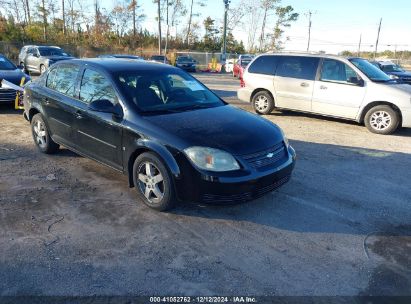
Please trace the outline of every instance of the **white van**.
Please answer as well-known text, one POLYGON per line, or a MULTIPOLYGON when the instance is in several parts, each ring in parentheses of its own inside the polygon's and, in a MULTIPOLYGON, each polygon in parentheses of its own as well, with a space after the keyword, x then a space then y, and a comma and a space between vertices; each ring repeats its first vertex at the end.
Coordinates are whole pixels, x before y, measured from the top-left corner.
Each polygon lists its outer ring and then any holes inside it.
POLYGON ((251 102, 256 112, 260 114, 268 114, 276 108, 293 110, 353 120, 364 124, 371 132, 381 134, 392 134, 399 126, 406 127, 411 127, 411 85, 398 83, 366 60, 361 58, 345 58, 337 56, 325 55, 291 54, 280 54, 264 54, 257 57, 248 67, 243 76, 242 88, 237 92, 239 100, 251 102))

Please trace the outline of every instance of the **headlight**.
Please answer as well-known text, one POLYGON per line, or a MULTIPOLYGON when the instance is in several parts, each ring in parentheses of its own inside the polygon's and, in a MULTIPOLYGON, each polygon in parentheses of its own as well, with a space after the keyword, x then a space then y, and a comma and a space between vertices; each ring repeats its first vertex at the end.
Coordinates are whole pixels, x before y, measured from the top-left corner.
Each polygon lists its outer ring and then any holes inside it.
POLYGON ((283 137, 283 140, 287 148, 288 146, 289 148, 289 141, 284 132, 281 128, 280 130, 283 137))
POLYGON ((392 74, 388 76, 392 79, 399 79, 399 77, 395 75, 392 75, 392 74))
POLYGON ((191 147, 184 150, 185 153, 188 157, 198 168, 211 171, 217 171, 217 172, 238 170, 240 167, 238 163, 232 155, 226 152, 216 149, 204 147, 191 147))

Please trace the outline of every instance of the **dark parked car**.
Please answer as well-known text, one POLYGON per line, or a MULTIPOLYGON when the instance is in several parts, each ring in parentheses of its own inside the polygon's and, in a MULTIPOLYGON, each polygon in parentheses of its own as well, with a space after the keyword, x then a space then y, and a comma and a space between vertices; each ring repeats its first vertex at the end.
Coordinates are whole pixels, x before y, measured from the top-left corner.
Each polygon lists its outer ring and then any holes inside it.
MULTIPOLYGON (((21 71, 21 67, 19 68, 8 59, 0 53, 0 80, 6 80, 11 83, 18 86, 23 85, 29 81, 30 81, 30 77, 21 71), (24 81, 22 82, 23 77, 24 81)), ((0 87, 0 103, 11 103, 15 101, 16 97, 16 90, 9 88, 0 87)))
POLYGON ((61 145, 128 175, 130 186, 136 186, 139 197, 149 206, 158 210, 165 210, 172 207, 177 201, 193 201, 211 203, 229 203, 250 200, 272 191, 289 180, 295 161, 295 152, 279 127, 263 118, 227 104, 189 74, 172 66, 152 63, 132 62, 115 59, 87 59, 56 63, 41 77, 25 87, 25 116, 31 122, 33 138, 39 150, 45 153, 55 153, 61 145))
POLYGON ((374 62, 370 62, 379 68, 393 79, 397 79, 403 83, 411 84, 411 72, 408 72, 398 65, 393 63, 394 62, 386 61, 372 61, 374 62))
POLYGON ((37 73, 43 74, 47 68, 56 62, 63 60, 72 59, 74 58, 67 53, 59 47, 55 46, 39 46, 29 45, 22 48, 19 54, 19 60, 20 64, 26 72, 37 73))
POLYGON ((170 63, 166 56, 162 55, 154 55, 150 57, 150 61, 161 63, 169 64, 170 63))
POLYGON ((98 56, 100 58, 111 58, 128 59, 132 59, 139 60, 143 61, 145 59, 141 57, 136 55, 118 54, 106 54, 98 56))
POLYGON ((176 67, 180 68, 186 71, 192 72, 196 72, 196 63, 197 63, 192 57, 188 56, 178 56, 176 60, 176 67))

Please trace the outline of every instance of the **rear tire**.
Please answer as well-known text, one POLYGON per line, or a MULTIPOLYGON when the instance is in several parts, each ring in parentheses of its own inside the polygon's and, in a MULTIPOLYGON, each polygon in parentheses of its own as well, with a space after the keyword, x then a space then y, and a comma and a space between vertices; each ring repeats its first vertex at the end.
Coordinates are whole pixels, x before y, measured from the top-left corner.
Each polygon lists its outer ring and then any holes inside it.
POLYGON ((391 107, 387 105, 380 105, 369 109, 365 116, 364 123, 368 130, 373 133, 385 135, 391 134, 397 130, 400 122, 400 114, 391 107))
POLYGON ((34 115, 31 121, 31 126, 33 139, 38 149, 43 153, 52 154, 58 151, 59 145, 53 141, 42 116, 39 112, 38 114, 34 115))
POLYGON ((172 179, 168 169, 160 159, 154 153, 146 152, 138 156, 134 162, 133 171, 133 181, 140 199, 149 207, 158 211, 165 211, 175 207, 175 192, 172 179))
POLYGON ((255 112, 261 115, 265 115, 270 113, 274 110, 275 106, 274 101, 271 95, 266 91, 260 91, 255 94, 252 99, 253 109, 254 107, 255 112))

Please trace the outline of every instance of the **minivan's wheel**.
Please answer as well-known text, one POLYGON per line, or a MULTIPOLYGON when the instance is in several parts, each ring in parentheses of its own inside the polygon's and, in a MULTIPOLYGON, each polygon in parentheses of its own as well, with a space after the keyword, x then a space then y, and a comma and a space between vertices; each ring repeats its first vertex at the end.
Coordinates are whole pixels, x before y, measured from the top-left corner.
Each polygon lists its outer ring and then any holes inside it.
POLYGON ((372 108, 366 113, 365 118, 365 124, 368 130, 373 133, 386 135, 391 134, 396 131, 399 125, 400 120, 399 115, 394 109, 387 105, 379 105, 381 106, 376 106, 372 108))
POLYGON ((168 170, 160 159, 155 154, 147 152, 138 156, 134 163, 133 170, 133 180, 139 196, 147 206, 159 211, 164 211, 172 208, 175 204, 175 193, 171 177, 168 170))
POLYGON ((42 63, 40 66, 40 73, 41 75, 44 74, 45 70, 46 72, 46 68, 42 63))
POLYGON ((252 99, 252 103, 255 111, 259 114, 268 114, 272 112, 275 106, 274 101, 271 95, 266 91, 261 91, 257 93, 256 93, 252 99))
POLYGON ((49 154, 55 153, 59 149, 59 145, 52 140, 50 136, 49 132, 42 116, 39 112, 38 114, 34 115, 31 122, 32 134, 35 143, 39 150, 44 153, 49 154))

